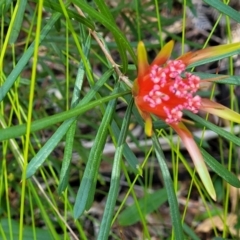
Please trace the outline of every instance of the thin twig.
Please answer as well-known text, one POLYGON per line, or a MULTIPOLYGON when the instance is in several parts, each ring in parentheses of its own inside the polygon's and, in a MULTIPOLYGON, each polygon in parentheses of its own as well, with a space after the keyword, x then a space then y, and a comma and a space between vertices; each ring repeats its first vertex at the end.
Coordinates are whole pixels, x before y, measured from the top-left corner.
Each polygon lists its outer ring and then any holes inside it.
POLYGON ((70 226, 54 205, 50 199, 47 195, 42 187, 42 186, 36 178, 36 177, 33 176, 32 178, 35 183, 38 187, 40 191, 43 195, 52 208, 61 220, 64 223, 71 234, 72 238, 75 240, 79 240, 79 239, 70 226))
MULTIPOLYGON (((128 87, 132 88, 132 84, 129 80, 121 71, 118 64, 114 61, 112 57, 109 53, 107 49, 106 50, 105 45, 98 36, 97 32, 92 30, 89 27, 89 32, 93 37, 96 41, 103 52, 105 56, 111 64, 114 69, 116 73, 119 77, 119 79, 123 81, 128 87)), ((82 11, 78 6, 74 5, 79 14, 80 15, 84 17, 85 17, 84 13, 82 11)))

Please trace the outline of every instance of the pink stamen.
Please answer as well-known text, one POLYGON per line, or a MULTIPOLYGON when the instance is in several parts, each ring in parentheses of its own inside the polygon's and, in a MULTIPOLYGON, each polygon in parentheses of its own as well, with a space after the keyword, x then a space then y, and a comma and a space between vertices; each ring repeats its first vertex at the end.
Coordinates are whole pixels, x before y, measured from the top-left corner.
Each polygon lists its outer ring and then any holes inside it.
POLYGON ((186 65, 180 60, 169 60, 164 67, 160 67, 156 65, 152 66, 150 74, 149 73, 150 78, 154 84, 152 90, 150 90, 148 94, 143 97, 143 100, 148 103, 151 108, 159 107, 159 105, 162 105, 162 108, 166 115, 164 120, 168 123, 178 123, 181 119, 183 114, 181 110, 188 110, 197 113, 200 107, 201 103, 201 99, 198 95, 194 96, 197 91, 199 87, 200 78, 199 77, 185 71, 186 65), (184 72, 185 77, 180 76, 184 72))

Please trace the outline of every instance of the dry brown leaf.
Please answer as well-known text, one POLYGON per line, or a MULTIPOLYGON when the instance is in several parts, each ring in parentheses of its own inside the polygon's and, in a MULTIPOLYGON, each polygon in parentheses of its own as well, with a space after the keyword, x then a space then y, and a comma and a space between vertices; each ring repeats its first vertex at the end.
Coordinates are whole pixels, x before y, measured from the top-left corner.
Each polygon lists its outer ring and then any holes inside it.
MULTIPOLYGON (((216 227, 219 231, 223 231, 224 227, 223 218, 223 216, 215 216, 213 217, 205 220, 201 223, 200 223, 196 229, 196 232, 200 232, 207 233, 209 232, 214 228, 212 227, 216 227)), ((228 215, 226 220, 226 224, 228 228, 230 233, 235 236, 237 235, 237 230, 236 232, 235 226, 237 222, 237 215, 231 213, 231 214, 228 215)))
MULTIPOLYGON (((236 210, 237 204, 240 197, 240 189, 238 188, 236 188, 230 185, 230 195, 231 207, 231 211, 233 214, 236 210)), ((240 179, 240 174, 238 177, 239 181, 240 179)))

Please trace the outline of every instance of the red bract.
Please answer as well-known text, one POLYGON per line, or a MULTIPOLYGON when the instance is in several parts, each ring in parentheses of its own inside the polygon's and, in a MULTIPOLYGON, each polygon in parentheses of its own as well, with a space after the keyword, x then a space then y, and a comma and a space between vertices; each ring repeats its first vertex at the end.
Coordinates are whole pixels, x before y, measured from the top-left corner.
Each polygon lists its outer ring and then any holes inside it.
POLYGON ((192 73, 185 72, 185 64, 180 60, 174 60, 172 61, 167 61, 165 66, 161 67, 162 66, 153 65, 150 70, 150 74, 146 75, 144 81, 148 86, 139 88, 138 94, 135 98, 135 102, 142 111, 153 113, 166 121, 166 123, 174 123, 176 124, 181 121, 182 115, 182 110, 189 110, 197 114, 201 104, 201 98, 195 94, 199 87, 200 78, 191 74, 192 73), (183 78, 181 75, 182 73, 186 75, 183 78))
MULTIPOLYGON (((192 158, 198 173, 207 191, 214 200, 216 199, 216 194, 206 166, 200 151, 195 142, 191 133, 182 122, 183 110, 187 110, 197 114, 200 109, 210 113, 217 115, 226 119, 240 123, 240 115, 232 110, 227 108, 208 99, 203 99, 196 94, 200 86, 200 78, 186 71, 186 67, 190 64, 207 58, 225 54, 235 49, 239 48, 239 43, 213 47, 206 49, 187 53, 175 60, 169 60, 174 44, 171 40, 163 48, 152 63, 148 64, 146 51, 143 42, 138 43, 138 76, 134 83, 132 91, 136 105, 142 117, 145 121, 145 131, 148 136, 152 136, 152 123, 151 114, 155 115, 167 123, 177 132, 192 158)), ((212 81, 212 78, 207 81, 212 81)))

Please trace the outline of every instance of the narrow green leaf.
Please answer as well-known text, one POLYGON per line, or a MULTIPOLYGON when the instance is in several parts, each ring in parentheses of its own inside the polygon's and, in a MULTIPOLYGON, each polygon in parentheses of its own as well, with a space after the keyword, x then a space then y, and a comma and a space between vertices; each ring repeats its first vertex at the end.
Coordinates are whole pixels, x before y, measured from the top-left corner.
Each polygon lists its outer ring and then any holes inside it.
POLYGON ((178 204, 174 190, 173 184, 170 173, 166 164, 165 161, 164 155, 162 151, 161 147, 155 134, 153 134, 152 138, 154 147, 161 171, 163 176, 165 188, 167 192, 169 205, 170 205, 170 213, 172 221, 172 223, 174 231, 174 236, 176 240, 180 240, 184 239, 183 230, 181 221, 180 212, 179 214, 178 204))
POLYGON ((205 2, 222 13, 227 15, 228 16, 232 19, 238 22, 239 24, 240 22, 240 16, 239 11, 237 11, 231 7, 223 3, 222 1, 218 0, 202 0, 205 2))
MULTIPOLYGON (((188 67, 187 65, 187 69, 190 69, 194 67, 202 65, 208 63, 220 60, 224 58, 225 58, 236 55, 240 53, 240 47, 237 48, 239 49, 235 50, 235 49, 231 51, 230 49, 228 53, 227 53, 216 56, 209 58, 211 57, 206 58, 206 59, 195 62, 194 63, 189 65, 188 67)), ((236 48, 235 46, 232 48, 236 48)), ((240 45, 238 42, 239 46, 240 46, 240 45)))
POLYGON ((192 228, 185 223, 183 223, 183 229, 184 231, 190 238, 187 239, 196 240, 200 240, 200 239, 196 234, 192 228))
MULTIPOLYGON (((104 114, 103 118, 92 147, 89 156, 85 170, 81 182, 80 187, 78 191, 73 212, 75 220, 86 210, 91 206, 93 198, 95 191, 98 172, 104 146, 105 146, 106 140, 108 133, 108 128, 112 119, 113 113, 115 109, 116 102, 116 98, 109 102, 109 103, 104 114)), ((113 95, 118 91, 118 88, 115 88, 113 95)))
POLYGON ((215 237, 211 240, 232 240, 232 237, 231 239, 227 238, 219 237, 215 237))
POLYGON ((56 30, 56 31, 60 33, 61 29, 61 19, 59 18, 55 23, 54 25, 56 30))
MULTIPOLYGON (((109 101, 115 98, 121 97, 130 93, 129 91, 124 91, 126 92, 121 92, 116 94, 104 97, 101 99, 96 100, 82 106, 82 105, 70 110, 50 116, 47 117, 39 120, 33 121, 31 125, 31 132, 37 131, 53 125, 55 124, 80 115, 93 108, 101 104, 109 101)), ((22 124, 22 125, 13 126, 6 129, 0 129, 0 141, 5 140, 23 135, 26 133, 26 124, 22 124)))
MULTIPOLYGON (((139 166, 139 162, 132 150, 129 147, 127 143, 124 143, 123 155, 128 163, 131 167, 134 173, 138 173, 141 175, 142 175, 139 171, 138 164, 139 166)), ((117 140, 119 137, 119 135, 120 131, 117 122, 118 122, 116 118, 114 118, 114 119, 111 126, 114 136, 117 140)), ((132 100, 132 96, 130 95, 128 95, 124 97, 124 98, 126 102, 131 102, 132 100)), ((139 118, 140 118, 139 112, 138 111, 135 106, 133 106, 132 111, 134 114, 138 114, 139 118)), ((143 122, 141 118, 142 124, 143 127, 143 122)), ((124 88, 125 90, 125 86, 124 84, 124 88)))
POLYGON ((226 78, 220 79, 213 82, 215 82, 221 84, 236 85, 240 85, 240 77, 238 76, 230 76, 218 74, 201 73, 199 72, 193 72, 193 74, 199 76, 202 80, 206 79, 215 78, 219 77, 220 78, 224 76, 226 76, 226 78))
MULTIPOLYGON (((76 116, 65 121, 56 131, 45 144, 38 152, 30 162, 28 165, 26 176, 27 178, 31 177, 44 162, 49 155, 54 149, 60 141, 67 131, 71 125, 76 119, 76 116)), ((95 85, 81 101, 78 105, 78 107, 80 107, 86 105, 95 95, 103 84, 108 80, 111 75, 113 71, 111 69, 104 74, 101 79, 98 80, 95 85)), ((97 106, 100 103, 98 102, 97 106)))
MULTIPOLYGON (((60 174, 60 178, 59 182, 58 191, 59 194, 65 190, 67 186, 69 177, 69 172, 70 164, 72 157, 72 152, 75 133, 76 128, 77 120, 75 119, 69 129, 66 136, 66 141, 64 151, 64 155, 60 174)), ((71 108, 74 108, 78 103, 80 99, 80 92, 82 88, 85 70, 84 69, 84 64, 82 60, 79 65, 79 67, 73 92, 73 97, 71 103, 71 108)), ((90 34, 86 41, 86 43, 84 49, 84 56, 88 56, 90 48, 91 40, 90 34)))
POLYGON ((119 190, 120 178, 120 169, 121 169, 120 165, 121 163, 124 146, 125 140, 127 135, 129 124, 131 117, 132 108, 133 104, 133 99, 132 99, 128 106, 122 125, 117 145, 116 151, 114 157, 113 166, 112 170, 110 187, 109 192, 105 206, 105 209, 103 215, 102 220, 99 231, 98 238, 96 239, 103 240, 108 239, 111 226, 112 218, 114 211, 119 190))
MULTIPOLYGON (((65 147, 64 148, 64 154, 62 162, 59 180, 58 191, 59 196, 66 188, 68 184, 69 177, 70 165, 72 157, 73 151, 74 138, 77 124, 77 120, 75 119, 69 128, 66 135, 65 147)), ((50 148, 47 155, 45 155, 45 159, 47 158, 54 148, 51 149, 50 148)), ((60 139, 61 141, 61 138, 59 138, 58 143, 60 139)), ((43 159, 42 156, 41 159, 43 159)))
MULTIPOLYGON (((67 9, 68 14, 69 18, 71 18, 83 24, 89 28, 93 30, 94 30, 94 25, 90 19, 83 17, 73 11, 69 9, 67 9)), ((44 6, 48 7, 62 14, 63 14, 62 8, 61 7, 59 3, 56 3, 52 1, 47 1, 45 0, 44 2, 44 6)), ((39 0, 35 0, 36 3, 39 0)))
POLYGON ((9 41, 10 44, 14 44, 17 39, 19 35, 20 29, 22 28, 22 24, 25 10, 27 4, 27 0, 19 0, 17 5, 14 7, 17 7, 17 12, 15 17, 13 26, 11 30, 11 33, 9 41))
POLYGON ((0 4, 0 17, 2 17, 9 9, 11 5, 12 0, 4 0, 6 1, 1 1, 0 4))
MULTIPOLYGON (((5 238, 2 236, 0 236, 0 240, 3 239, 11 239, 12 236, 14 240, 15 239, 19 239, 19 222, 16 221, 16 220, 4 218, 1 218, 0 222, 2 230, 3 228, 4 230, 5 238), (10 229, 13 230, 10 233, 10 229), (11 229, 10 227, 10 223, 11 225, 11 229)), ((37 228, 35 227, 34 229, 36 236, 38 240, 46 240, 46 239, 50 240, 54 240, 54 238, 52 235, 50 230, 49 229, 37 228)), ((24 240, 30 240, 34 239, 33 228, 29 226, 24 226, 23 237, 24 240)))
MULTIPOLYGON (((139 162, 132 150, 129 147, 127 143, 124 143, 123 150, 123 155, 126 160, 132 169, 134 173, 137 173, 137 167, 139 163, 139 162)), ((116 121, 113 121, 111 127, 114 135, 116 139, 119 139, 120 130, 119 129, 118 124, 117 126, 116 121)))
POLYGON ((98 21, 102 24, 108 29, 110 30, 114 37, 116 42, 118 45, 118 49, 120 49, 119 54, 120 52, 123 66, 123 72, 126 72, 128 68, 128 63, 126 60, 127 58, 125 50, 127 50, 131 56, 135 64, 137 63, 136 55, 135 54, 131 46, 126 38, 122 33, 116 26, 116 24, 112 24, 112 23, 108 18, 92 8, 92 7, 85 2, 84 1, 72 0, 72 1, 84 11, 89 14, 92 18, 98 21))
MULTIPOLYGON (((130 19, 128 15, 128 14, 129 13, 121 12, 121 16, 126 24, 130 29, 130 31, 135 38, 136 40, 138 37, 138 35, 136 27, 137 27, 135 21, 135 20, 130 19)), ((134 68, 136 68, 135 66, 134 64, 134 68)), ((129 66, 128 67, 129 69, 129 66)))
POLYGON ((30 161, 28 165, 26 174, 26 178, 28 178, 35 174, 35 173, 42 165, 46 160, 49 155, 56 147, 60 141, 66 133, 66 132, 72 124, 73 120, 74 119, 69 119, 65 121, 58 129, 49 139, 44 145, 38 152, 30 161))
MULTIPOLYGON (((148 193, 142 198, 138 200, 139 206, 143 213, 145 215, 149 214, 158 209, 161 205, 167 201, 167 193, 165 188, 164 188, 148 194, 148 193)), ((119 215, 118 219, 118 223, 122 226, 128 226, 132 225, 136 223, 140 220, 140 216, 138 213, 138 209, 135 204, 133 204, 122 211, 119 215)))
MULTIPOLYGON (((26 65, 29 61, 29 60, 32 56, 34 51, 35 40, 24 53, 18 62, 9 75, 4 83, 0 88, 0 101, 2 101, 5 96, 16 80, 19 75, 23 70, 26 65)), ((40 44, 52 28, 61 15, 60 13, 56 13, 55 15, 54 13, 48 22, 44 27, 41 32, 39 43, 40 44)))
MULTIPOLYGON (((113 28, 114 25, 114 27, 119 34, 123 34, 119 30, 116 24, 115 20, 112 15, 105 3, 104 1, 100 0, 96 0, 93 2, 95 2, 99 9, 104 19, 105 18, 113 28)), ((123 72, 126 72, 128 67, 128 61, 126 53, 126 50, 123 44, 122 45, 122 40, 114 33, 113 33, 116 42, 118 46, 118 50, 120 54, 121 60, 122 58, 123 68, 123 72)))
MULTIPOLYGON (((128 69, 128 59, 126 53, 126 45, 122 44, 125 43, 123 39, 124 38, 118 38, 118 35, 117 37, 115 33, 114 38, 115 36, 115 40, 118 46, 118 49, 117 50, 119 51, 120 57, 122 61, 122 69, 123 73, 126 73, 128 69)), ((133 60, 134 62, 134 59, 133 60)))
POLYGON ((200 117, 199 116, 188 111, 186 111, 185 114, 198 123, 203 126, 215 132, 219 135, 225 138, 239 146, 240 146, 240 138, 225 130, 200 117))
POLYGON ((201 151, 204 158, 208 166, 218 175, 231 185, 237 188, 240 188, 240 180, 232 173, 227 170, 227 168, 222 165, 206 151, 202 148, 200 146, 200 151, 201 151))
POLYGON ((106 17, 109 21, 112 24, 116 25, 115 19, 113 17, 108 7, 106 6, 105 1, 101 0, 94 0, 95 4, 96 4, 100 11, 103 16, 107 16, 106 17))

